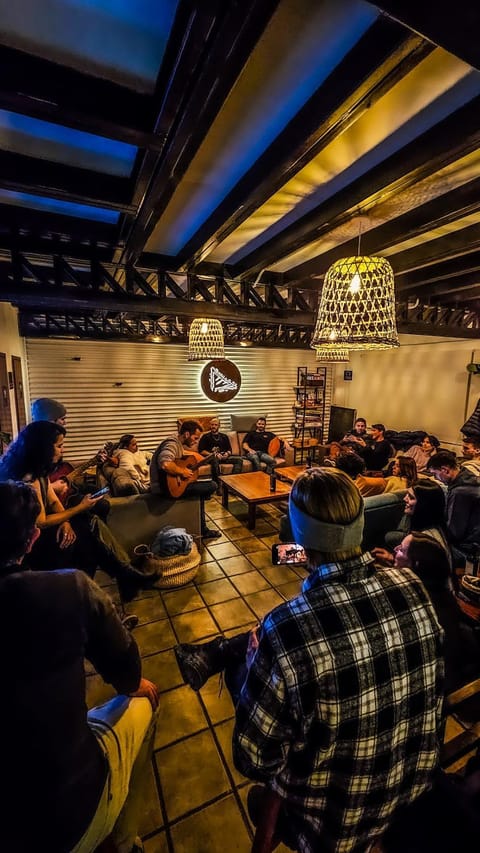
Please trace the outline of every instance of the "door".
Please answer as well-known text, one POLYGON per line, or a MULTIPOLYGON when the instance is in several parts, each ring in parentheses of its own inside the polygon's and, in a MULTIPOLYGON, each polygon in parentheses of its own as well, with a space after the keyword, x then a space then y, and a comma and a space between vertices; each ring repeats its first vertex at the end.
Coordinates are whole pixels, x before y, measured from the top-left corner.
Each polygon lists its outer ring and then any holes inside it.
POLYGON ((13 436, 12 415, 10 405, 10 399, 6 355, 5 353, 0 353, 0 432, 7 435, 2 436, 3 442, 9 442, 13 436))
POLYGON ((18 432, 26 425, 26 414, 23 382, 21 358, 16 356, 12 356, 12 361, 14 384, 15 403, 16 409, 18 432))

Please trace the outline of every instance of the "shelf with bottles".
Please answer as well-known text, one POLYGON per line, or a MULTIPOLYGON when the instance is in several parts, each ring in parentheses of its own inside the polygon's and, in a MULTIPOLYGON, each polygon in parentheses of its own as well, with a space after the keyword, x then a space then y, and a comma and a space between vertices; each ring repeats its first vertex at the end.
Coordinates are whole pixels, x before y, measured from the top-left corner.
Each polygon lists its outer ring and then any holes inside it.
POLYGON ((323 442, 323 432, 325 417, 325 403, 326 369, 320 367, 314 372, 310 372, 307 367, 298 367, 297 372, 297 383, 293 387, 295 398, 292 408, 294 415, 294 422, 292 426, 294 434, 294 461, 303 461, 314 452, 312 442, 318 444, 323 442))

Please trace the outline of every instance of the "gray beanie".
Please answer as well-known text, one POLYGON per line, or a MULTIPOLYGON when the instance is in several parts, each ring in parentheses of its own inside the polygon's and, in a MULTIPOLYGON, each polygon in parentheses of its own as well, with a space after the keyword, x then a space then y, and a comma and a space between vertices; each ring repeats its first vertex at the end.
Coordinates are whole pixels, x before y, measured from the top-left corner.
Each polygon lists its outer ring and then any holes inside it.
POLYGON ((49 398, 39 398, 32 403, 32 421, 51 421, 53 422, 65 416, 67 411, 65 406, 56 400, 49 398))

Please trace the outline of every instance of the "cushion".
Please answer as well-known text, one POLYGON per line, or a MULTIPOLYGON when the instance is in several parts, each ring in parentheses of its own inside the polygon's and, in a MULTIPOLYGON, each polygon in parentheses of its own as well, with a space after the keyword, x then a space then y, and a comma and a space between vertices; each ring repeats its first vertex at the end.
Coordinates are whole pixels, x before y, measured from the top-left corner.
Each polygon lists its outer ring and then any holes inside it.
MULTIPOLYGON (((267 415, 260 413, 254 413, 250 414, 246 414, 240 415, 232 414, 231 419, 232 429, 237 431, 246 433, 255 427, 256 421, 260 418, 267 418, 267 415)), ((268 424, 267 429, 268 431, 268 424)))
POLYGON ((209 430, 210 421, 215 417, 220 417, 215 413, 206 414, 196 415, 195 414, 182 416, 176 419, 177 429, 179 429, 184 421, 190 420, 197 421, 200 425, 203 432, 204 432, 209 430))

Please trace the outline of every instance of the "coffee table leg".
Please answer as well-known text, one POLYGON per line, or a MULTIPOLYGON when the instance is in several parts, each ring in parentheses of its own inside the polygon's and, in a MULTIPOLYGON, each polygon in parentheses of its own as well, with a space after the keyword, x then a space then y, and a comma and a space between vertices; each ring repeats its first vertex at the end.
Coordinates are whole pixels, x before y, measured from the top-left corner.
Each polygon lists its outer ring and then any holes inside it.
POLYGON ((247 527, 252 530, 255 529, 256 521, 256 505, 253 503, 248 503, 248 518, 247 527))
POLYGON ((227 509, 228 509, 228 488, 226 484, 222 482, 222 506, 227 509))

